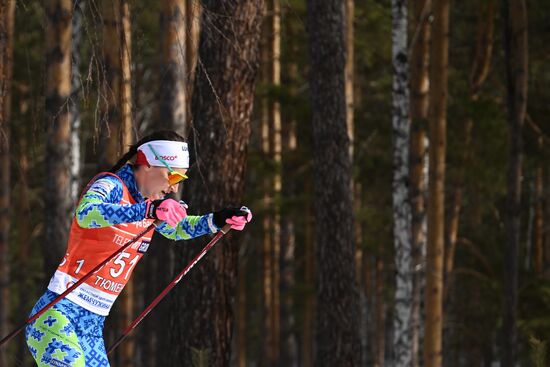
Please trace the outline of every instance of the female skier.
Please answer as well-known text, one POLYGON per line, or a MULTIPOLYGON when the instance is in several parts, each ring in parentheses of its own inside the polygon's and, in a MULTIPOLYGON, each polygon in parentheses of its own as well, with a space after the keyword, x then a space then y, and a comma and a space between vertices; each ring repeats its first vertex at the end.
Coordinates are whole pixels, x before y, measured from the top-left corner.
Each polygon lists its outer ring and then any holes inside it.
MULTIPOLYGON (((179 183, 187 178, 186 173, 189 166, 189 156, 188 147, 181 136, 172 131, 160 131, 147 136, 134 145, 130 149, 109 172, 100 173, 90 181, 81 198, 72 222, 66 254, 51 279, 46 291, 33 308, 32 316, 101 262, 157 219, 163 222, 154 229, 169 239, 184 240, 216 232, 227 223, 235 230, 242 230, 252 215, 237 208, 228 207, 220 211, 200 216, 187 216, 186 209, 180 202, 164 197, 169 193, 177 191, 179 183), (135 159, 133 165, 127 162, 135 159)), ((138 241, 122 252, 28 326, 25 331, 28 348, 39 366, 72 366, 109 366, 102 334, 105 317, 127 282, 134 268, 148 248, 152 235, 152 229, 138 241)))

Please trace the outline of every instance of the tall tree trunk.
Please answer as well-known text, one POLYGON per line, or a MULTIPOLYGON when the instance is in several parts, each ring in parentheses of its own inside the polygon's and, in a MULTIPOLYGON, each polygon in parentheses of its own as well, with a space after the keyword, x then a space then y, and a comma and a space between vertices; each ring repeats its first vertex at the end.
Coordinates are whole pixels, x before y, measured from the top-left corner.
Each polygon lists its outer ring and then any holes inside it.
MULTIPOLYGON (((462 197, 466 167, 468 167, 471 155, 471 151, 470 147, 472 138, 473 120, 474 116, 468 116, 464 124, 464 132, 462 153, 456 181, 454 185, 454 192, 452 201, 452 205, 448 222, 445 256, 445 276, 444 299, 447 299, 454 281, 452 275, 457 242, 460 213, 462 205, 462 197)), ((483 3, 480 8, 476 37, 474 58, 469 80, 469 100, 472 105, 477 101, 479 91, 483 85, 489 73, 491 61, 493 43, 494 23, 494 2, 490 0, 487 4, 483 3)))
POLYGON ((101 0, 104 26, 103 33, 104 70, 102 92, 105 105, 102 112, 101 121, 100 153, 99 162, 100 169, 107 169, 115 163, 116 158, 126 152, 133 139, 131 97, 130 61, 131 51, 131 42, 129 8, 127 0, 101 0))
MULTIPOLYGON (((308 292, 305 297, 304 304, 304 312, 302 342, 301 355, 302 353, 301 364, 304 367, 314 367, 314 322, 316 309, 315 304, 315 299, 311 294, 313 292, 308 292)), ((306 220, 304 251, 304 283, 308 290, 313 290, 314 286, 315 268, 315 259, 313 237, 313 226, 310 220, 306 220)))
POLYGON ((445 217, 444 204, 445 182, 446 129, 447 88, 448 72, 448 48, 449 10, 450 4, 449 0, 434 0, 433 7, 433 34, 431 55, 429 131, 430 139, 429 158, 430 162, 429 179, 428 238, 426 276, 426 311, 424 357, 425 367, 440 367, 442 363, 443 288, 444 222, 445 217))
MULTIPOLYGON (((266 366, 275 366, 279 364, 280 348, 280 313, 281 309, 280 298, 281 229, 280 208, 281 184, 281 119, 280 104, 275 96, 265 95, 262 104, 262 142, 264 155, 274 166, 274 173, 265 178, 264 185, 265 189, 264 200, 266 214, 263 221, 264 233, 264 275, 265 347, 264 357, 266 366)), ((279 0, 271 0, 267 2, 266 13, 270 15, 265 29, 266 43, 262 50, 264 83, 271 88, 280 88, 281 75, 280 70, 280 5, 279 0)))
MULTIPOLYGON (((535 199, 535 212, 534 235, 534 268, 537 275, 542 275, 543 269, 543 259, 544 253, 543 248, 544 244, 543 237, 544 227, 543 204, 543 181, 544 177, 542 164, 540 162, 535 169, 535 191, 534 195, 535 199)), ((542 149, 542 138, 539 138, 539 144, 538 142, 539 149, 542 149)))
MULTIPOLYGON (((188 133, 189 108, 188 79, 186 58, 188 50, 187 45, 188 40, 186 7, 189 1, 183 0, 163 0, 160 5, 160 15, 159 19, 160 29, 160 86, 156 106, 157 106, 156 125, 163 129, 175 130, 184 136, 188 133)), ((162 235, 155 234, 152 239, 152 246, 162 250, 150 251, 148 258, 149 275, 145 279, 147 285, 145 302, 149 302, 170 282, 175 270, 175 247, 173 243, 162 235)), ((171 357, 170 336, 166 331, 166 325, 171 322, 170 309, 176 301, 170 297, 170 302, 160 303, 157 312, 158 316, 157 320, 150 320, 148 324, 149 336, 144 340, 150 357, 144 364, 148 366, 159 366, 168 365, 171 357)), ((175 199, 181 199, 180 193, 175 193, 170 196, 175 199)))
POLYGON ((314 168, 317 259, 318 272, 317 285, 316 346, 315 366, 349 366, 358 365, 361 358, 361 348, 359 326, 356 322, 360 317, 359 298, 355 280, 352 213, 351 172, 351 161, 349 153, 349 140, 346 123, 345 75, 344 11, 342 2, 334 0, 309 0, 307 4, 308 14, 307 25, 310 39, 309 43, 311 64, 310 78, 314 155, 313 164, 314 168))
MULTIPOLYGON (((102 0, 102 6, 104 25, 103 32, 104 64, 105 72, 102 89, 105 100, 105 105, 102 137, 105 148, 100 151, 100 163, 103 169, 107 169, 114 164, 117 158, 127 151, 133 140, 132 117, 131 77, 130 72, 131 40, 129 5, 126 0, 118 0, 114 1, 102 0)), ((118 303, 120 312, 118 320, 118 327, 122 328, 127 326, 134 318, 134 282, 132 278, 127 284, 118 303)), ((134 337, 130 336, 117 352, 114 358, 122 366, 134 365, 135 345, 134 337)))
MULTIPOLYGON (((11 206, 10 175, 10 159, 11 99, 12 69, 14 16, 15 0, 1 0, 0 5, 0 335, 6 335, 10 328, 9 316, 10 304, 9 290, 10 280, 9 238, 11 206)), ((5 351, 0 353, 0 365, 8 365, 5 351)))
MULTIPOLYGON (((544 231, 543 240, 544 244, 543 249, 543 275, 546 279, 550 279, 550 220, 548 220, 550 217, 550 190, 547 189, 543 191, 544 193, 544 200, 545 202, 544 215, 547 220, 544 223, 544 231)), ((547 172, 546 177, 544 182, 546 188, 550 186, 550 176, 547 172)))
POLYGON ((396 282, 394 319, 393 323, 394 331, 393 344, 395 349, 392 366, 403 366, 410 367, 412 360, 411 327, 412 269, 411 236, 411 209, 409 199, 408 183, 409 169, 409 125, 410 120, 409 107, 409 71, 407 49, 407 3, 403 0, 392 0, 392 46, 393 82, 393 111, 392 115, 393 143, 393 216, 394 221, 393 230, 395 251, 396 282))
POLYGON ((46 28, 46 48, 45 121, 46 156, 45 163, 46 172, 45 185, 45 192, 49 193, 44 197, 45 217, 45 237, 43 246, 45 274, 49 275, 53 273, 64 253, 67 240, 70 221, 70 212, 73 204, 67 194, 70 190, 70 141, 71 119, 69 104, 71 89, 71 70, 72 0, 47 0, 45 4, 46 28))
MULTIPOLYGON (((186 47, 186 60, 187 100, 188 111, 190 108, 192 91, 197 63, 200 28, 201 6, 201 2, 194 0, 186 0, 185 20, 187 32, 185 45, 186 47)), ((190 120, 189 110, 186 117, 190 120)))
POLYGON ((374 308, 375 315, 374 319, 375 329, 375 334, 373 340, 373 352, 374 360, 373 367, 384 367, 385 363, 385 339, 386 341, 385 325, 386 307, 384 297, 384 268, 383 251, 381 247, 379 253, 376 257, 375 264, 376 273, 375 278, 375 290, 374 295, 375 299, 374 308))
MULTIPOLYGON (((197 70, 192 101, 192 111, 194 118, 191 137, 192 151, 196 152, 196 179, 190 181, 190 206, 196 211, 202 213, 233 203, 241 203, 244 186, 244 177, 255 83, 259 60, 259 41, 262 18, 262 0, 225 1, 211 0, 203 2, 204 11, 201 23, 201 34, 199 52, 201 63, 197 70)), ((229 364, 231 340, 233 328, 233 302, 236 290, 238 247, 238 234, 230 234, 228 240, 221 241, 188 276, 186 285, 181 291, 177 307, 173 312, 179 316, 173 323, 174 331, 173 335, 174 359, 172 365, 191 364, 192 349, 207 355, 209 366, 225 366, 229 364)), ((194 250, 189 246, 181 246, 179 258, 184 262, 190 259, 194 250)))
MULTIPOLYGON (((274 233, 271 226, 274 214, 272 206, 274 201, 273 180, 273 175, 267 175, 262 179, 263 195, 264 215, 262 219, 263 235, 262 252, 263 268, 262 280, 263 282, 263 310, 262 357, 262 364, 269 366, 274 364, 275 354, 274 315, 273 306, 274 272, 273 249, 274 233)), ((266 92, 261 100, 261 142, 263 158, 269 162, 272 158, 272 150, 273 148, 271 136, 272 132, 270 121, 270 105, 269 96, 266 92)), ((264 38, 261 42, 261 76, 262 84, 268 86, 270 82, 270 63, 269 36, 272 30, 265 21, 262 34, 264 38)), ((268 12, 268 4, 264 4, 264 17, 268 12)))
MULTIPOLYGON (((129 5, 127 1, 123 0, 120 5, 121 28, 120 31, 120 51, 121 71, 120 88, 119 103, 121 110, 121 123, 120 142, 122 151, 125 152, 133 142, 134 133, 133 129, 132 106, 131 65, 131 29, 129 5)), ((135 315, 134 297, 135 281, 131 278, 125 286, 125 291, 119 302, 122 302, 123 312, 121 326, 123 328, 130 324, 133 320, 135 315)), ((136 344, 134 336, 130 336, 125 342, 121 348, 122 361, 121 366, 133 366, 135 359, 136 344)))
POLYGON ((427 138, 426 133, 429 99, 429 79, 428 75, 429 55, 429 45, 431 25, 428 19, 431 7, 431 0, 412 1, 412 8, 414 15, 414 27, 415 31, 411 46, 411 80, 410 84, 411 92, 411 116, 410 181, 410 186, 412 221, 413 286, 412 293, 411 318, 411 339, 412 367, 419 367, 420 333, 421 327, 423 323, 421 315, 421 300, 425 276, 426 228, 426 208, 425 201, 427 184, 426 173, 426 163, 429 162, 426 152, 427 138))
POLYGON ((71 81, 71 101, 70 105, 71 113, 71 136, 70 140, 71 148, 71 168, 70 175, 71 184, 70 193, 73 204, 76 205, 79 198, 81 169, 81 163, 80 150, 81 146, 80 139, 80 132, 81 120, 79 107, 80 91, 82 85, 81 81, 82 77, 80 73, 80 67, 81 61, 80 52, 82 36, 82 24, 84 20, 84 9, 86 0, 73 0, 72 35, 72 44, 71 51, 72 59, 71 68, 72 72, 71 81))
MULTIPOLYGON (((273 233, 272 248, 272 267, 273 273, 272 302, 272 312, 273 348, 272 365, 279 365, 280 355, 280 336, 281 320, 280 316, 281 306, 281 271, 281 206, 280 208, 282 182, 281 173, 282 149, 281 145, 282 141, 281 128, 281 111, 280 104, 277 97, 271 99, 270 104, 270 131, 272 160, 275 168, 272 185, 273 197, 272 207, 273 215, 271 225, 271 229, 273 233)), ((281 52, 280 31, 281 25, 280 0, 270 0, 271 15, 269 44, 270 56, 269 84, 274 88, 280 88, 281 82, 281 75, 280 56, 281 52)))
POLYGON ((247 363, 247 332, 246 334, 247 326, 247 294, 246 279, 247 281, 246 272, 246 267, 244 262, 240 257, 237 297, 236 307, 237 307, 236 325, 237 333, 236 337, 237 339, 237 367, 246 367, 247 363))
MULTIPOLYGON (((300 366, 295 306, 296 268, 296 235, 295 222, 293 216, 286 214, 281 217, 281 295, 282 299, 281 318, 281 365, 292 367, 300 366)), ((297 121, 295 117, 295 111, 287 111, 282 128, 282 150, 283 154, 281 166, 282 174, 282 198, 287 200, 295 198, 297 194, 297 186, 295 180, 289 177, 295 168, 294 159, 297 153, 297 144, 296 129, 297 121)), ((296 84, 298 77, 298 66, 295 60, 289 57, 287 61, 286 75, 290 94, 293 99, 297 97, 296 84)), ((295 53, 297 43, 292 41, 293 29, 286 24, 287 30, 285 37, 290 43, 289 55, 295 53)))
POLYGON ((159 108, 159 115, 158 126, 167 129, 173 129, 186 136, 187 130, 187 90, 186 85, 188 84, 186 64, 187 38, 185 19, 186 4, 186 0, 161 0, 160 25, 160 39, 161 51, 160 72, 160 85, 158 102, 159 108))
MULTIPOLYGON (((27 310, 33 306, 29 303, 31 296, 28 291, 32 281, 28 275, 29 273, 29 250, 31 238, 31 228, 29 218, 31 218, 31 210, 29 200, 29 193, 28 176, 29 170, 28 145, 26 137, 24 135, 17 139, 20 147, 19 168, 19 179, 17 185, 19 192, 17 214, 18 227, 17 254, 18 259, 16 275, 19 289, 19 299, 18 310, 27 310)), ((17 355, 18 360, 23 360, 28 357, 28 348, 27 348, 24 335, 19 336, 17 355)), ((28 315, 19 313, 17 319, 17 323, 22 323, 26 321, 28 315)))
POLYGON ((345 50, 346 54, 345 69, 345 87, 346 109, 346 122, 348 134, 350 141, 349 146, 350 156, 353 162, 354 142, 354 64, 354 25, 355 11, 354 0, 345 0, 345 50))
POLYGON ((507 181, 508 188, 506 209, 506 232, 507 236, 504 249, 503 297, 504 301, 502 360, 502 367, 512 367, 516 364, 517 342, 517 328, 516 324, 517 312, 518 270, 518 251, 520 220, 522 161, 522 127, 524 123, 527 99, 528 57, 527 26, 527 12, 524 0, 503 0, 502 5, 502 18, 504 22, 504 39, 507 86, 508 127, 509 131, 507 181))

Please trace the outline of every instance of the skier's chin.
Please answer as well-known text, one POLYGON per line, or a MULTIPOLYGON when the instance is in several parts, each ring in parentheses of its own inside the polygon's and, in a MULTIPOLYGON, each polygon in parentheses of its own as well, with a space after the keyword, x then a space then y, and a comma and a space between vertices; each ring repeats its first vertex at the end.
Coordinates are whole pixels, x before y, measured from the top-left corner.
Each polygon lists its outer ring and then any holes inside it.
POLYGON ((154 201, 155 200, 159 200, 164 199, 165 195, 164 193, 158 193, 151 195, 149 198, 149 199, 154 201))

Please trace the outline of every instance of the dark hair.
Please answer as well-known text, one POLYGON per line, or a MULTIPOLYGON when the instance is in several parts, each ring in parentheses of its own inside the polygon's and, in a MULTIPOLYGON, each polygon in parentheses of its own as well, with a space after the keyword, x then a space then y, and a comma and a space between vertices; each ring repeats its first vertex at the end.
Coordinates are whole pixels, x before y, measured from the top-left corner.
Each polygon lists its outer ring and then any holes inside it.
POLYGON ((185 141, 183 137, 174 131, 172 130, 160 130, 152 133, 144 137, 134 144, 130 148, 108 172, 114 173, 116 172, 133 157, 137 154, 137 150, 139 146, 148 142, 156 140, 185 141))

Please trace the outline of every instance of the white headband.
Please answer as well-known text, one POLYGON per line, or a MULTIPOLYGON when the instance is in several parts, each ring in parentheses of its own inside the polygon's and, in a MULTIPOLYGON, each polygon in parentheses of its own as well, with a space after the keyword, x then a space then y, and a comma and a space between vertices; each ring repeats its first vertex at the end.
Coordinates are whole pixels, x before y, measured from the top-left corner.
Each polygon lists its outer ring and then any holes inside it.
POLYGON ((139 152, 143 153, 144 157, 149 165, 153 166, 164 167, 164 165, 158 158, 163 159, 171 168, 189 168, 189 152, 187 143, 178 141, 160 140, 156 140, 145 143, 138 147, 138 156, 139 152))

